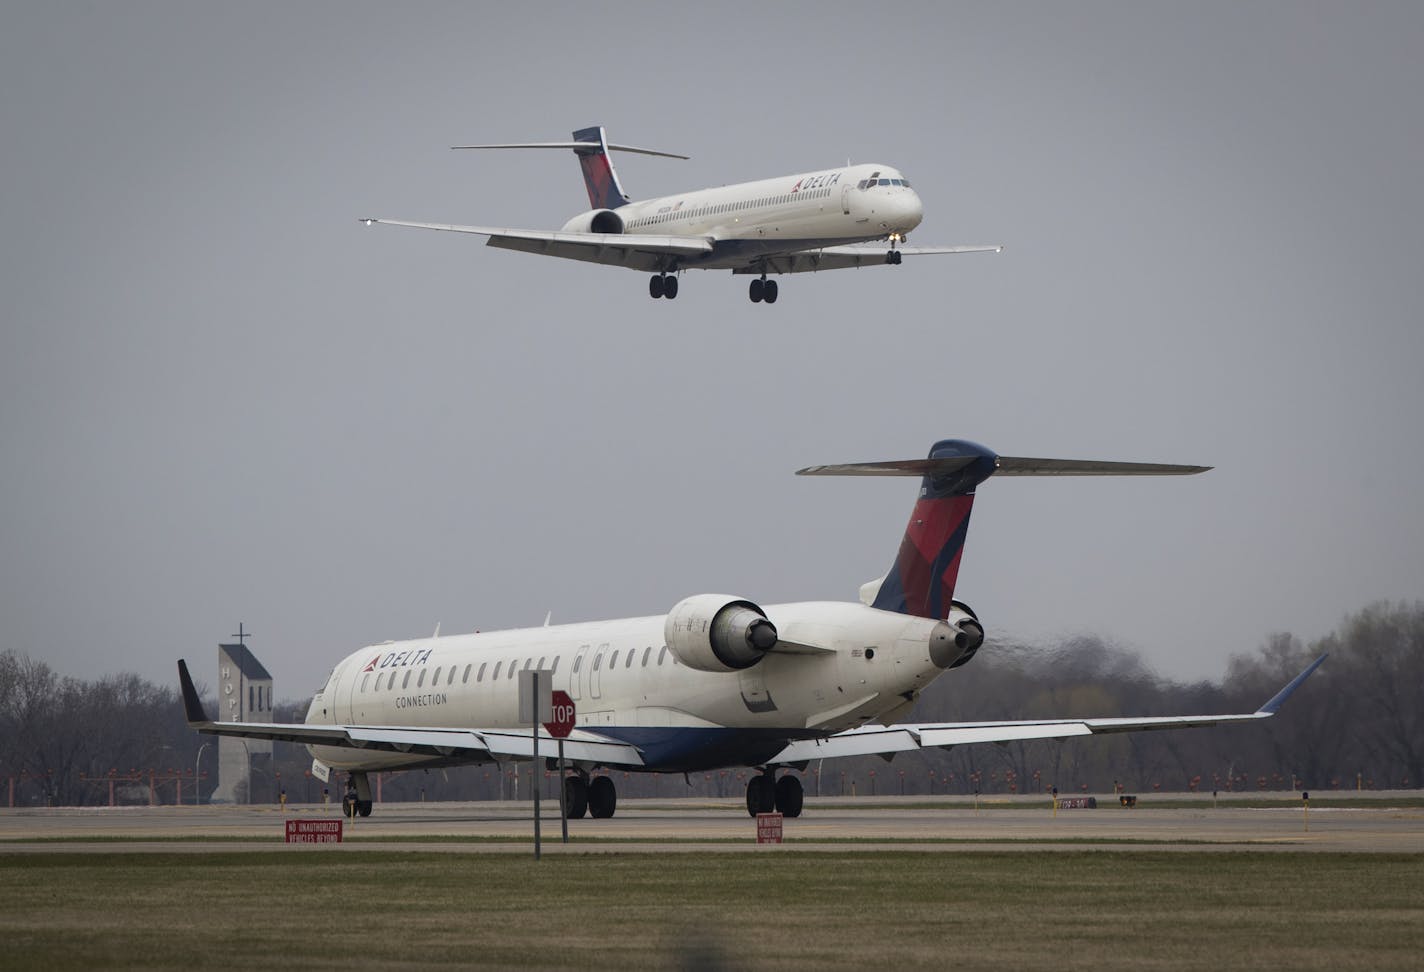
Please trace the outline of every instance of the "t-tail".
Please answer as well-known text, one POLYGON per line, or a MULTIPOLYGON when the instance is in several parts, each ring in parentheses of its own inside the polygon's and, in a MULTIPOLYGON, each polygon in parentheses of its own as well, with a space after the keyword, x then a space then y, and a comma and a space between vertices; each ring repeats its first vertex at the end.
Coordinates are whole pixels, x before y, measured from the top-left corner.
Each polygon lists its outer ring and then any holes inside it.
POLYGON ((800 475, 921 476, 920 492, 892 566, 881 582, 871 604, 874 608, 938 620, 947 618, 954 604, 954 595, 977 486, 992 476, 1139 475, 1188 475, 1203 472, 1212 467, 1168 464, 1002 457, 980 444, 957 438, 936 442, 925 459, 814 466, 798 471, 800 475))
POLYGON ((631 201, 624 191, 608 153, 608 146, 604 129, 600 126, 573 131, 574 142, 581 144, 574 149, 583 173, 591 207, 595 209, 616 209, 631 201))
POLYGON ((616 209, 630 202, 613 167, 609 152, 618 151, 686 160, 688 156, 608 142, 602 126, 591 126, 573 132, 573 142, 507 143, 451 146, 456 149, 532 149, 545 148, 572 149, 578 158, 592 209, 616 209))

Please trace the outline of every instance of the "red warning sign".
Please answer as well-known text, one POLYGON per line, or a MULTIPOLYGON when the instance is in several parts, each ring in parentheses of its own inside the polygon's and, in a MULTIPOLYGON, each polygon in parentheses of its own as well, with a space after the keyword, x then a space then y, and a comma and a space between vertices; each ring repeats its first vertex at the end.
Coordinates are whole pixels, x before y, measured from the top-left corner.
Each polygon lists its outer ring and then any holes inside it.
POLYGON ((773 813, 758 813, 756 817, 757 827, 757 844, 770 843, 779 844, 783 842, 783 813, 777 812, 773 813))
POLYGON ((339 818, 322 820, 285 820, 285 843, 342 843, 343 821, 339 818))

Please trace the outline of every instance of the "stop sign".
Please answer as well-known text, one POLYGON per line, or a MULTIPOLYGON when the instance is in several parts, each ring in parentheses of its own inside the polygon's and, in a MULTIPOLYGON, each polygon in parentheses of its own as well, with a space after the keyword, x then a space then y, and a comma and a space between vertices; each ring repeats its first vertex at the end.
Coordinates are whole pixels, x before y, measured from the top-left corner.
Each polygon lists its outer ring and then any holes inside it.
POLYGON ((568 736, 575 724, 575 704, 566 691, 556 690, 551 694, 552 712, 552 721, 542 724, 553 738, 564 738, 568 736))

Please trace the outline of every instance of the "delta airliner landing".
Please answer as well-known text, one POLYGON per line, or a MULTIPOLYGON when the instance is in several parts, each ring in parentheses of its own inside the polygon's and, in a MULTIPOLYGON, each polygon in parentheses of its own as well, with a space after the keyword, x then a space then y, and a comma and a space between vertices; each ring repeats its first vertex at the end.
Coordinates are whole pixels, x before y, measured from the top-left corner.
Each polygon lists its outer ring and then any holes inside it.
POLYGON ((649 296, 670 299, 678 296, 680 273, 690 269, 723 270, 756 276, 748 288, 752 302, 775 303, 780 290, 772 275, 900 263, 904 256, 1000 251, 1002 245, 908 246, 903 243, 924 217, 921 199, 901 172, 885 164, 859 164, 689 192, 636 202, 625 193, 608 154, 611 150, 675 158, 687 157, 608 142, 602 126, 574 131, 573 141, 455 146, 464 149, 572 149, 581 164, 591 209, 572 218, 558 232, 365 218, 366 225, 381 223, 486 236, 492 246, 649 272, 649 296))
MULTIPOLYGON (((188 722, 199 732, 306 743, 314 758, 313 773, 326 780, 333 769, 348 772, 358 795, 352 812, 371 813, 370 772, 400 767, 430 767, 530 759, 535 755, 533 734, 518 714, 518 674, 533 669, 574 700, 578 720, 563 749, 574 768, 564 783, 570 816, 613 817, 617 799, 613 778, 600 770, 687 772, 724 767, 755 767, 745 795, 748 812, 801 813, 803 797, 799 776, 780 770, 805 768, 812 760, 982 743, 1199 726, 1268 719, 1324 659, 1319 659, 1254 712, 1242 714, 961 723, 900 724, 929 683, 974 659, 986 636, 976 612, 954 595, 977 486, 992 476, 1120 476, 1191 475, 1207 470, 1199 466, 1006 457, 965 439, 936 442, 925 459, 815 466, 800 471, 802 475, 920 477, 919 496, 888 573, 862 587, 860 602, 809 602, 763 606, 742 596, 694 593, 660 616, 441 637, 366 647, 339 660, 300 724, 216 722, 208 717, 183 661, 178 664, 188 722)), ((544 734, 540 754, 554 753, 554 742, 544 734)))

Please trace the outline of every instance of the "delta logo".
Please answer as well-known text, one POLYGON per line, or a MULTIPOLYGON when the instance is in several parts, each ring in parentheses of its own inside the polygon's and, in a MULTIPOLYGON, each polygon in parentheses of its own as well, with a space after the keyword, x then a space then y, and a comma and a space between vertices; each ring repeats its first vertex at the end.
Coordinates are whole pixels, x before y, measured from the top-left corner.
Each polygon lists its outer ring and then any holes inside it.
POLYGON ((362 669, 362 673, 368 673, 378 668, 401 667, 425 663, 432 655, 433 649, 411 649, 374 656, 368 664, 362 669))
POLYGON ((819 188, 832 186, 838 183, 842 172, 824 173, 816 176, 804 177, 798 181, 791 191, 793 193, 819 188))

